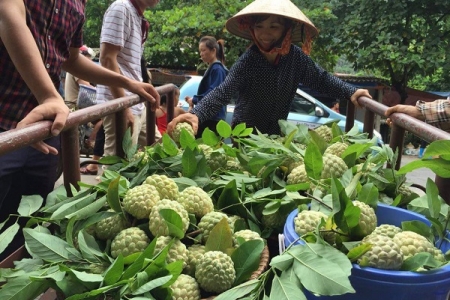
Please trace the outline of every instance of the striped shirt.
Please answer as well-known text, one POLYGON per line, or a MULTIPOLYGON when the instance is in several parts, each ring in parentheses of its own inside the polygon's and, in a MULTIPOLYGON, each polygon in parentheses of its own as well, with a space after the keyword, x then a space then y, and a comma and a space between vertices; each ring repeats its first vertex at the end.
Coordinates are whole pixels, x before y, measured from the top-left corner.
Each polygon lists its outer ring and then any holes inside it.
MULTIPOLYGON (((104 16, 100 40, 100 43, 106 43, 121 47, 121 49, 118 54, 117 59, 121 72, 124 76, 138 81, 142 81, 141 66, 141 58, 143 51, 141 25, 142 27, 142 18, 139 13, 129 0, 117 0, 109 7, 104 16)), ((114 98, 108 86, 101 85, 97 85, 97 103, 101 103, 114 98)), ((134 115, 140 115, 145 107, 145 103, 139 103, 131 108, 134 115)), ((133 94, 126 90, 124 90, 127 96, 133 94)))
MULTIPOLYGON (((62 63, 69 57, 69 47, 79 48, 82 44, 82 28, 84 21, 84 12, 85 0, 69 0, 65 1, 57 0, 24 0, 26 17, 27 24, 35 40, 46 68, 56 88, 59 88, 62 63)), ((38 105, 37 101, 23 79, 16 69, 3 43, 0 42, 0 129, 7 130, 14 128, 28 113, 38 105)))
POLYGON ((247 127, 254 127, 263 133, 272 134, 280 134, 280 128, 277 120, 286 120, 297 88, 300 83, 323 93, 330 95, 334 98, 349 99, 356 90, 356 88, 331 75, 316 64, 297 46, 291 45, 290 52, 280 58, 278 65, 271 64, 261 53, 257 47, 253 46, 246 51, 231 68, 223 83, 207 94, 191 112, 197 115, 200 123, 212 118, 222 107, 230 102, 233 95, 238 94, 232 122, 233 126, 245 122, 247 127))
POLYGON ((450 100, 440 99, 432 102, 427 102, 420 100, 416 102, 416 107, 422 114, 425 118, 425 122, 436 127, 448 132, 450 132, 450 100))

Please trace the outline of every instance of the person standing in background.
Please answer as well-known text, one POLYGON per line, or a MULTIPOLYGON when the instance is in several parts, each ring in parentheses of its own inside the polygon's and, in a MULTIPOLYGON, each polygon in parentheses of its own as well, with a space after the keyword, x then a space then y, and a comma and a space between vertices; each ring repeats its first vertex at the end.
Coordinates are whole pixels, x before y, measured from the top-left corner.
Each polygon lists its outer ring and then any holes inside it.
MULTIPOLYGON (((144 10, 148 8, 155 7, 159 2, 159 0, 116 0, 109 7, 105 13, 103 20, 100 41, 100 62, 102 66, 114 72, 122 74, 127 77, 138 81, 142 81, 142 77, 141 60, 143 52, 143 46, 147 37, 149 25, 143 14, 144 10)), ((125 110, 127 126, 131 128, 133 144, 145 143, 146 135, 146 112, 144 103, 140 103, 125 110)), ((115 131, 115 115, 110 115, 103 118, 103 125, 105 132, 105 136, 104 155, 115 155, 116 144, 115 131)), ((129 91, 114 85, 97 85, 97 103, 101 103, 107 101, 127 96, 131 94, 129 91)), ((157 139, 161 137, 158 130, 155 130, 157 139)))
POLYGON ((340 102, 336 100, 337 101, 333 101, 331 106, 330 108, 334 111, 338 113, 340 113, 340 102))
MULTIPOLYGON (((202 61, 206 63, 208 67, 199 85, 197 94, 192 97, 186 96, 185 100, 189 105, 189 110, 193 109, 202 99, 205 96, 216 87, 220 85, 225 79, 228 73, 228 69, 224 66, 225 62, 224 49, 224 41, 222 40, 217 41, 213 36, 205 36, 200 39, 199 46, 199 51, 202 61)), ((207 127, 214 132, 217 132, 216 128, 217 124, 220 120, 225 120, 226 116, 226 106, 223 106, 216 115, 199 125, 199 128, 196 135, 196 138, 201 138, 203 132, 207 127)))
MULTIPOLYGON (((159 95, 152 85, 135 81, 101 67, 79 54, 79 47, 83 46, 82 33, 85 1, 68 0, 64 1, 48 0, 2 0, 0 4, 0 86, 0 133, 16 128, 23 128, 38 121, 47 120, 53 121, 50 132, 54 137, 0 156, 0 223, 6 220, 11 213, 16 213, 23 195, 39 195, 45 199, 54 188, 60 145, 59 135, 67 120, 69 110, 58 91, 62 69, 90 82, 120 86, 140 95, 152 104, 155 109, 159 104, 159 95)), ((10 250, 5 250, 0 256, 0 261, 9 254, 10 250)), ((3 229, 7 228, 11 223, 5 223, 3 229)))

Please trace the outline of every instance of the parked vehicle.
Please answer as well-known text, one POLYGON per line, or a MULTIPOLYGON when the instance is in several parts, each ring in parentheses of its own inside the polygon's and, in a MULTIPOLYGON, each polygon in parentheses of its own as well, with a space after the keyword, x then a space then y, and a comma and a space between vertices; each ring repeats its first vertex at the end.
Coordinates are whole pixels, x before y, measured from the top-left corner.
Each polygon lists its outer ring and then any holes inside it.
MULTIPOLYGON (((288 117, 288 121, 298 124, 303 124, 313 129, 330 121, 339 120, 338 125, 344 132, 346 121, 346 116, 338 113, 334 111, 312 96, 298 88, 294 97, 288 117)), ((187 110, 189 106, 184 100, 186 96, 192 96, 196 94, 198 89, 199 84, 202 78, 201 76, 192 76, 180 86, 180 99, 179 104, 183 109, 187 110)), ((226 121, 231 124, 235 105, 230 103, 227 107, 227 112, 226 121)), ((374 136, 376 136, 379 144, 383 143, 381 134, 374 130, 374 136)), ((355 120, 355 123, 361 132, 363 131, 363 123, 359 121, 355 120)))

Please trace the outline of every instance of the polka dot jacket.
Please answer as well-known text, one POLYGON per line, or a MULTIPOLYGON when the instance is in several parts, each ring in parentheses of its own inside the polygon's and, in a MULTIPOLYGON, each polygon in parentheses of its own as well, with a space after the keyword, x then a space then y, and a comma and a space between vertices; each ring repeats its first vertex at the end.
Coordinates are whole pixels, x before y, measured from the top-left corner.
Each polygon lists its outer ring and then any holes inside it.
POLYGON ((263 133, 272 134, 280 134, 278 120, 287 118, 292 100, 300 83, 334 98, 349 99, 357 89, 325 71, 319 66, 297 46, 291 45, 289 54, 281 57, 278 65, 273 65, 262 55, 257 47, 253 44, 238 60, 232 67, 224 82, 209 93, 191 112, 197 115, 200 123, 212 118, 224 105, 230 103, 232 96, 237 95, 236 105, 232 122, 232 126, 245 122, 247 127, 254 127, 263 133))

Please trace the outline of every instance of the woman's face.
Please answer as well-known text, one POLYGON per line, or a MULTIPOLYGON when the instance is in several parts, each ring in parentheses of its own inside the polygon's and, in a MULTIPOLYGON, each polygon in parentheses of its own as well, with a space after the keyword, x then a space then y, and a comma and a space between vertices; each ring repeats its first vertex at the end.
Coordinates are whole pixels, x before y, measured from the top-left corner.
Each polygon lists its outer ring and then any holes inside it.
POLYGON ((270 17, 262 21, 255 23, 253 27, 255 37, 258 42, 263 49, 263 50, 268 51, 278 44, 283 36, 285 28, 284 23, 282 18, 275 16, 270 16, 270 17))
POLYGON ((207 47, 204 41, 199 44, 199 50, 200 56, 203 62, 209 64, 213 63, 216 59, 216 50, 214 49, 212 50, 207 47))

